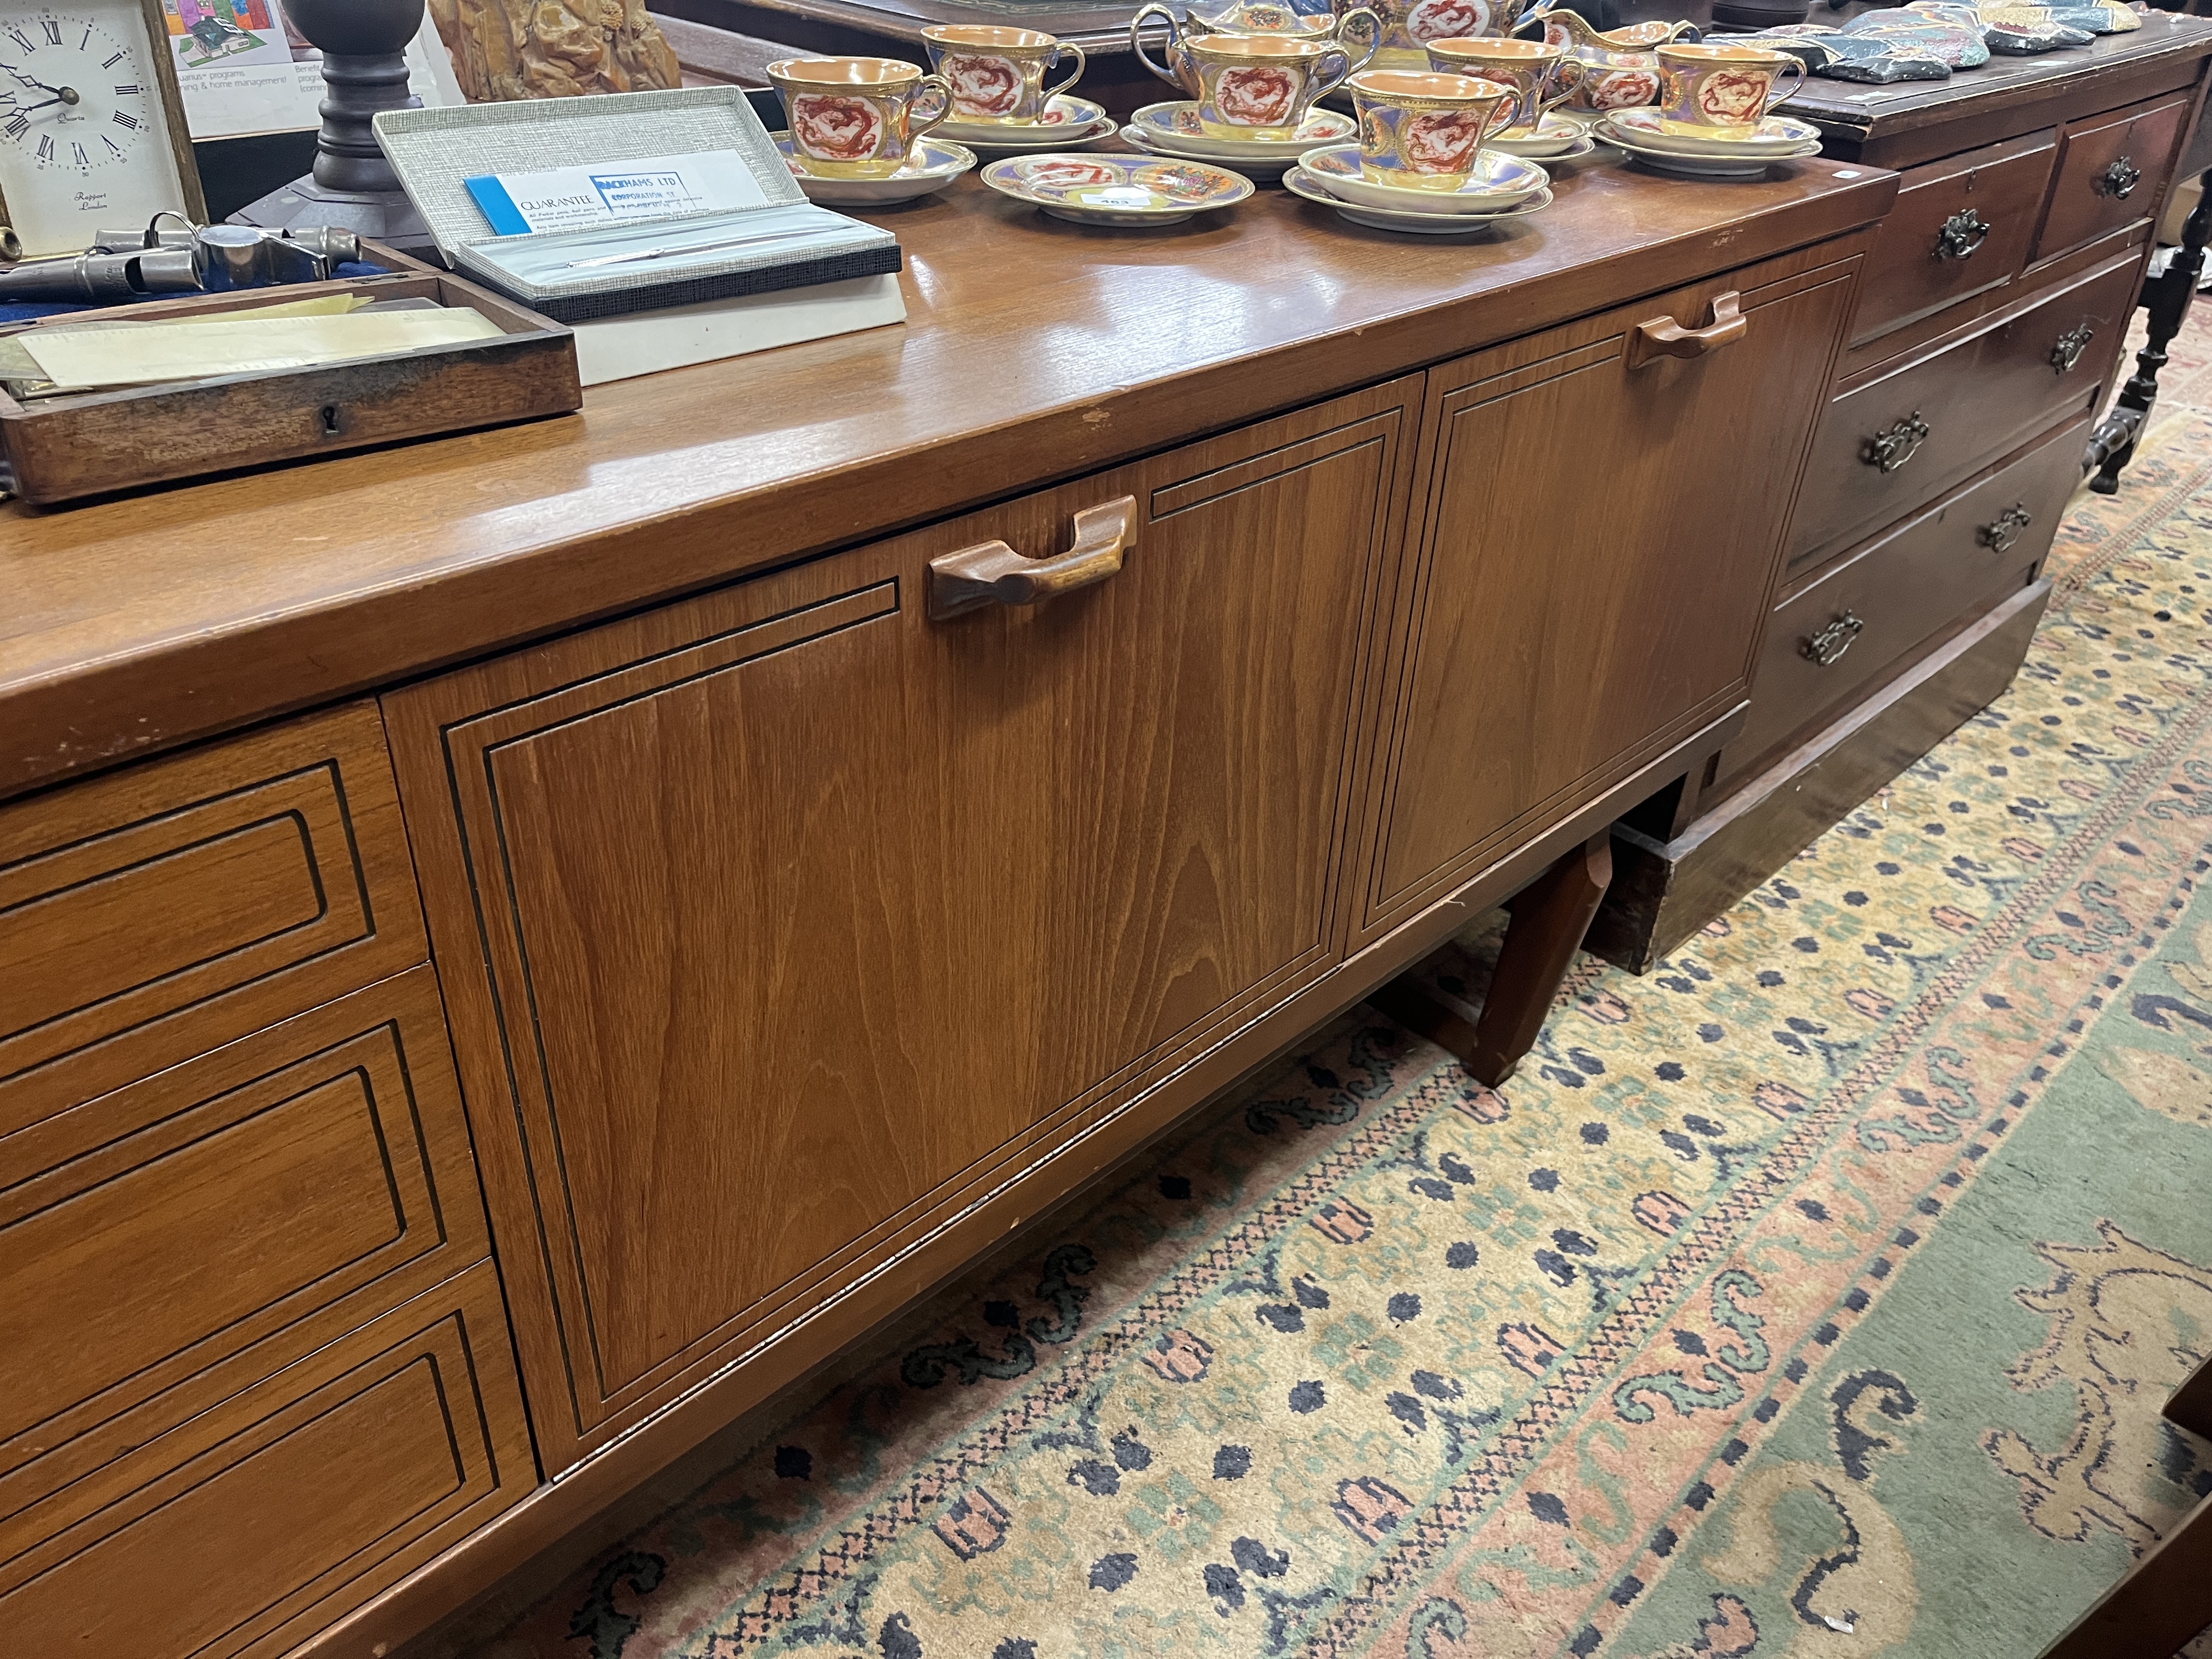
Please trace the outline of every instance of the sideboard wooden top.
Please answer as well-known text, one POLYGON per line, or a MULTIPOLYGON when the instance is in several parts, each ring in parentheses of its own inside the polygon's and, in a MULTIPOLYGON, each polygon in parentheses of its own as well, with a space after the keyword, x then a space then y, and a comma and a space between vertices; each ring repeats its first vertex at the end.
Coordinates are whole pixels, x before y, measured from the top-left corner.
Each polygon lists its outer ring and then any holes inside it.
POLYGON ((406 678, 757 569, 1024 490, 1856 228, 1886 213, 1897 185, 1891 173, 1812 159, 1747 184, 1662 179, 1611 166, 1560 169, 1557 207, 1487 241, 1432 241, 1363 230, 1273 188, 1237 209, 1164 232, 1097 232, 1051 220, 963 179, 941 198, 879 216, 905 246, 908 324, 593 388, 580 415, 242 475, 50 513, 0 507, 0 795, 406 678))

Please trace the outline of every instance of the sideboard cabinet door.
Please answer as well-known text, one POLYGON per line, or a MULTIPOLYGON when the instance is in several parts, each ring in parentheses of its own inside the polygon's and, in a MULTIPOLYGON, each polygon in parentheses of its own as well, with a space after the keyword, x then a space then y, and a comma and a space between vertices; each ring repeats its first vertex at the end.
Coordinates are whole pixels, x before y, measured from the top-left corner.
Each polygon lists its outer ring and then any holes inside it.
POLYGON ((1388 763, 1379 769, 1358 943, 1393 927, 1726 713, 1742 697, 1781 538, 1850 305, 1856 263, 1810 250, 1431 370, 1422 443, 1427 519, 1396 625, 1397 726, 1388 763), (1638 327, 1658 319, 1714 337, 1698 356, 1650 355, 1638 327), (1716 298, 1738 294, 1742 330, 1714 331, 1716 298))
POLYGON ((1419 376, 871 546, 814 561, 394 693, 386 705, 540 1448, 557 1471, 929 1239, 959 1209, 1222 1038, 1250 1010, 1322 975, 1339 956, 1334 878, 1349 818, 1366 635, 1409 478, 1419 376), (960 591, 931 564, 997 541, 1030 561, 1060 553, 1102 508, 1126 513, 1133 538, 1117 573, 1036 604, 981 603, 938 616, 960 591))

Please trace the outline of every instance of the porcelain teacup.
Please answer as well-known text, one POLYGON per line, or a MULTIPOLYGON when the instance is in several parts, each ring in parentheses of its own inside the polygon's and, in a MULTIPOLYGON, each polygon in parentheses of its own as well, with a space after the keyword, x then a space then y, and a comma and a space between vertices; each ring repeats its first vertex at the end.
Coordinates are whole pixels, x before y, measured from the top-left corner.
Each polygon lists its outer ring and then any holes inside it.
MULTIPOLYGON (((1128 44, 1140 64, 1200 105, 1210 100, 1209 86, 1218 86, 1220 69, 1253 69, 1257 56, 1249 52, 1238 65, 1228 63, 1240 50, 1223 44, 1236 40, 1277 40, 1288 46, 1309 46, 1315 53, 1334 50, 1346 59, 1348 67, 1298 100, 1298 114, 1289 125, 1294 129, 1322 93, 1331 93, 1376 56, 1376 44, 1382 36, 1382 23, 1368 7, 1356 7, 1337 19, 1328 34, 1288 28, 1278 34, 1224 29, 1199 33, 1175 21, 1175 15, 1157 0, 1148 0, 1128 21, 1128 44), (1144 23, 1166 24, 1169 37, 1158 63, 1144 48, 1144 23), (1214 73, 1208 73, 1196 52, 1201 45, 1212 48, 1214 73)), ((1271 137, 1238 122, 1218 122, 1230 131, 1205 126, 1216 137, 1271 137)), ((1304 58, 1288 58, 1284 65, 1303 87, 1315 80, 1304 58)), ((1233 105, 1240 81, 1255 88, 1266 78, 1260 76, 1231 76, 1233 105)), ((1206 112, 1200 112, 1198 121, 1206 124, 1206 112)))
POLYGON ((1656 51, 1661 85, 1656 106, 1662 130, 1682 137, 1729 140, 1754 136, 1768 111, 1794 92, 1805 77, 1805 64, 1795 55, 1747 43, 1705 42, 1663 45, 1656 51), (1788 83, 1778 88, 1775 82, 1786 76, 1788 83))
POLYGON ((872 58, 787 58, 768 64, 766 73, 784 100, 794 157, 809 173, 825 178, 884 178, 896 173, 908 160, 916 139, 951 114, 953 91, 945 78, 902 61, 872 58))
POLYGON ((1330 40, 1284 36, 1214 34, 1189 38, 1183 45, 1197 87, 1197 119, 1205 135, 1218 139, 1286 139, 1295 137, 1313 102, 1345 82, 1370 52, 1358 55, 1330 40))
POLYGON ((1042 32, 1016 27, 975 25, 937 25, 921 30, 933 66, 951 86, 955 120, 994 125, 1036 123, 1050 97, 1071 89, 1085 72, 1086 59, 1082 48, 1042 32), (1045 76, 1059 61, 1072 56, 1074 70, 1053 86, 1044 85, 1045 76))
POLYGON ((1482 143, 1512 123, 1519 104, 1515 88, 1496 82, 1450 73, 1370 70, 1352 76, 1349 82, 1358 115, 1363 174, 1377 183, 1420 190, 1452 191, 1463 186, 1477 164, 1482 143))
POLYGON ((1517 0, 1372 0, 1382 18, 1382 33, 1375 68, 1419 70, 1428 67, 1423 54, 1431 41, 1505 35, 1510 27, 1517 0))
POLYGON ((1477 37, 1431 41, 1427 47, 1428 65, 1437 72, 1475 77, 1512 88, 1516 99, 1514 123, 1496 136, 1510 137, 1533 137, 1546 113, 1571 98, 1584 73, 1583 65, 1560 44, 1504 38, 1477 37))

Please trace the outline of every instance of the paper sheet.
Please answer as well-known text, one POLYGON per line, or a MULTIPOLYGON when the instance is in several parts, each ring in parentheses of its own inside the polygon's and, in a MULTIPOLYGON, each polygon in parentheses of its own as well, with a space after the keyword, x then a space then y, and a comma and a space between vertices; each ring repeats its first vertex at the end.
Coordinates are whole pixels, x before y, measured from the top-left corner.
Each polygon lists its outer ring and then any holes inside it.
POLYGON ((343 315, 210 319, 66 330, 34 331, 18 338, 43 375, 60 390, 76 391, 303 367, 496 337, 503 331, 489 319, 465 307, 427 311, 385 312, 343 315))

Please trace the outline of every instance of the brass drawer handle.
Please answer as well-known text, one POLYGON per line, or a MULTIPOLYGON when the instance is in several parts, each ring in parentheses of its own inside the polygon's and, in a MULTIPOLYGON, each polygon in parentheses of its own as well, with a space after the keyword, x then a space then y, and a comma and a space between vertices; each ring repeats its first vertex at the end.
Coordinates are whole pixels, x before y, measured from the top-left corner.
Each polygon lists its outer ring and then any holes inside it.
POLYGON ((2059 337, 2055 343, 2049 360, 2056 373, 2062 376, 2073 369, 2094 335, 2095 330, 2088 324, 2083 324, 2059 337))
POLYGON ((1820 668, 1832 665, 1842 658, 1866 626, 1863 620, 1848 610, 1801 644, 1801 653, 1820 668))
POLYGON ((1938 258, 1962 260, 1969 258, 1981 247, 1993 228, 1970 208, 1954 215, 1943 223, 1936 236, 1933 256, 1938 258))
POLYGON ((1999 514, 1995 520, 1978 529, 1977 538, 1980 544, 2000 555, 2008 551, 2033 522, 2033 516, 2021 502, 2016 502, 1999 514))
POLYGON ((1929 434, 1930 428, 1917 410, 1910 416, 1899 420, 1884 431, 1866 441, 1860 457, 1865 464, 1875 465, 1885 476, 1903 467, 1929 434))
POLYGON ((2118 199, 2124 199, 2130 194, 2141 179, 2141 172, 2128 156, 2124 155, 2114 160, 2094 180, 2097 192, 2118 199))
POLYGON ((1712 322, 1703 329, 1687 329, 1671 316, 1652 319, 1638 325, 1629 334, 1626 364, 1632 371, 1662 356, 1692 360, 1741 339, 1747 334, 1748 320, 1741 313, 1741 295, 1733 291, 1717 295, 1711 303, 1712 322))
POLYGON ((1027 560, 1001 539, 987 542, 939 557, 929 562, 928 613, 933 619, 945 618, 988 605, 1028 605, 1109 579, 1119 572, 1134 541, 1137 507, 1134 496, 1125 496, 1075 514, 1072 544, 1066 552, 1043 560, 1027 560))

